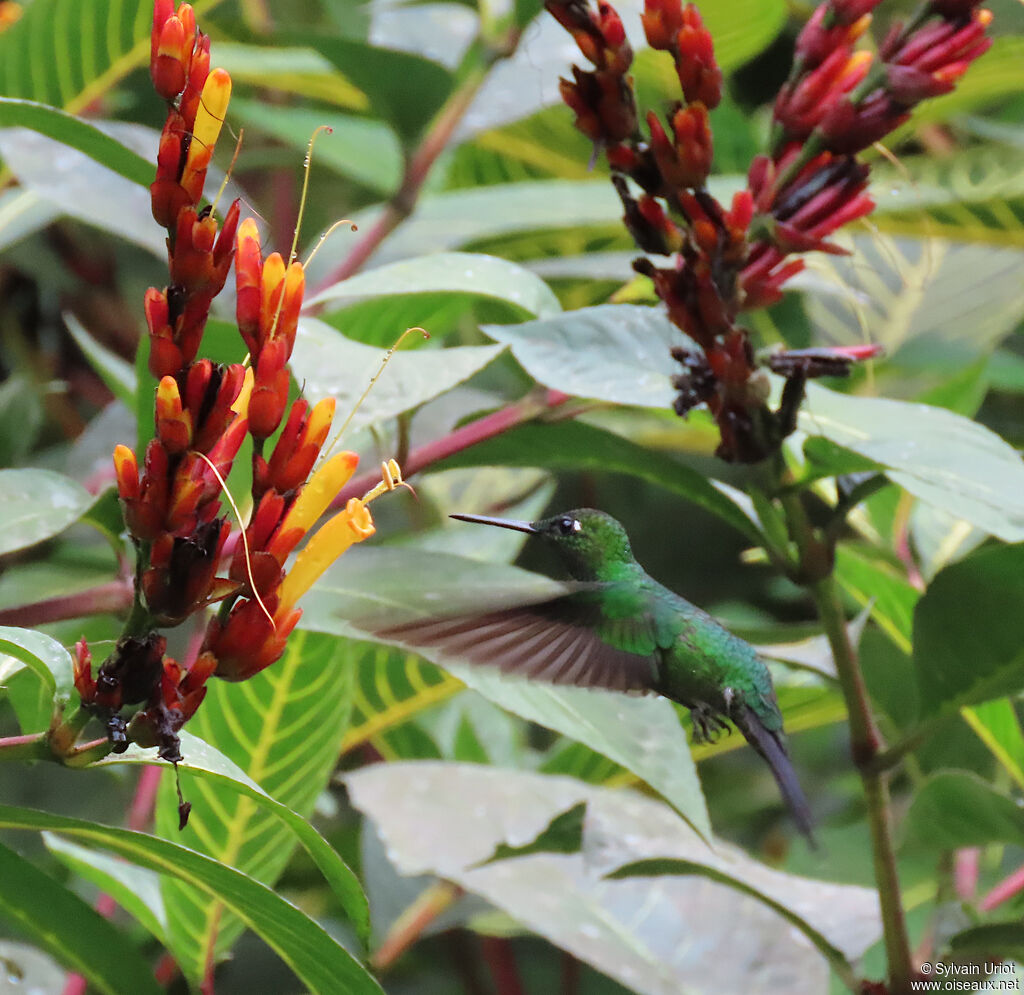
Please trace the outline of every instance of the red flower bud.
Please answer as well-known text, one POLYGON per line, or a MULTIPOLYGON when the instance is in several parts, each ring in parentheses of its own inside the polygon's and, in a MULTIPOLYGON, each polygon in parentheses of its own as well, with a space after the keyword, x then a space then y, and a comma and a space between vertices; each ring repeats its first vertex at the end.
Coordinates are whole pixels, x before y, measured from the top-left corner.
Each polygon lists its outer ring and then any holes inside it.
POLYGON ((711 35, 704 26, 697 9, 691 2, 683 11, 683 24, 676 36, 676 69, 686 102, 691 103, 699 101, 709 110, 716 108, 721 99, 722 73, 715 60, 711 35))
POLYGON ((658 50, 670 51, 674 49, 678 33, 683 24, 681 0, 645 0, 644 11, 640 16, 648 42, 651 47, 658 50))

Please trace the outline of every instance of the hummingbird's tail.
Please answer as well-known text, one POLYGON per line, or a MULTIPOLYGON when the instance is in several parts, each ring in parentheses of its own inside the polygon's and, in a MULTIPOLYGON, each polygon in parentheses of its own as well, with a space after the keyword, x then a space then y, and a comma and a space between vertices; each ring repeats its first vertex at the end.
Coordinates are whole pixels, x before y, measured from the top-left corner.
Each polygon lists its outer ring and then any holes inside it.
POLYGON ((733 717, 736 724, 752 747, 766 760, 799 829, 813 849, 817 846, 812 829, 812 821, 809 806, 786 750, 780 733, 768 730, 750 706, 744 706, 742 713, 733 717))

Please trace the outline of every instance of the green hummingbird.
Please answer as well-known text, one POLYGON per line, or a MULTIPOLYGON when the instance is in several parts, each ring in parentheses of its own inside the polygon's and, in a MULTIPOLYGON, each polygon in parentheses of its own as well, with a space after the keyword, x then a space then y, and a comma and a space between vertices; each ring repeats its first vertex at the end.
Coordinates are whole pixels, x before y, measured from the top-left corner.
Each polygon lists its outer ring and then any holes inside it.
POLYGON ((449 516, 461 521, 497 526, 539 536, 555 549, 573 581, 567 592, 538 603, 516 604, 456 615, 426 618, 375 629, 378 636, 417 647, 433 647, 483 665, 553 683, 658 693, 690 709, 696 741, 709 738, 732 722, 769 765, 799 829, 813 843, 809 807, 786 751, 782 718, 767 667, 752 646, 728 631, 707 613, 651 578, 634 558, 625 528, 611 516, 593 509, 571 510, 533 523, 465 514, 449 516))

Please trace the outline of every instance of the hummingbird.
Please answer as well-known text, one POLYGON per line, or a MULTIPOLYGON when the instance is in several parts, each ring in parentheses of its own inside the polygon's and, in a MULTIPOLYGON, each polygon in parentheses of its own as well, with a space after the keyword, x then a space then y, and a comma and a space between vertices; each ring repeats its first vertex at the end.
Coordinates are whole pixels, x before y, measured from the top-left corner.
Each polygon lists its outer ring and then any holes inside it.
POLYGON ((416 647, 433 647, 476 663, 552 683, 604 688, 624 692, 655 692, 690 709, 695 742, 710 739, 733 723, 769 766, 798 828, 813 845, 810 810, 786 750, 782 718, 768 669, 756 650, 699 608, 651 578, 634 557, 625 528, 607 513, 592 509, 574 509, 532 523, 463 513, 450 515, 452 519, 510 529, 536 536, 553 548, 572 580, 565 593, 537 603, 516 604, 455 615, 425 618, 375 629, 375 635, 416 647))

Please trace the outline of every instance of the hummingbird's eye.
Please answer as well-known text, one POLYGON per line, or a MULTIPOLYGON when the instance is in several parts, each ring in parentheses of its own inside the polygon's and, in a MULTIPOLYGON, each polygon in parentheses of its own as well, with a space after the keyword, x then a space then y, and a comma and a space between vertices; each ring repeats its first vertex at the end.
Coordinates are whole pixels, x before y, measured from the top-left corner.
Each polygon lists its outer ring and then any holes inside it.
POLYGON ((577 533, 581 530, 581 525, 580 521, 569 516, 564 516, 558 522, 558 527, 561 534, 568 536, 577 533))

